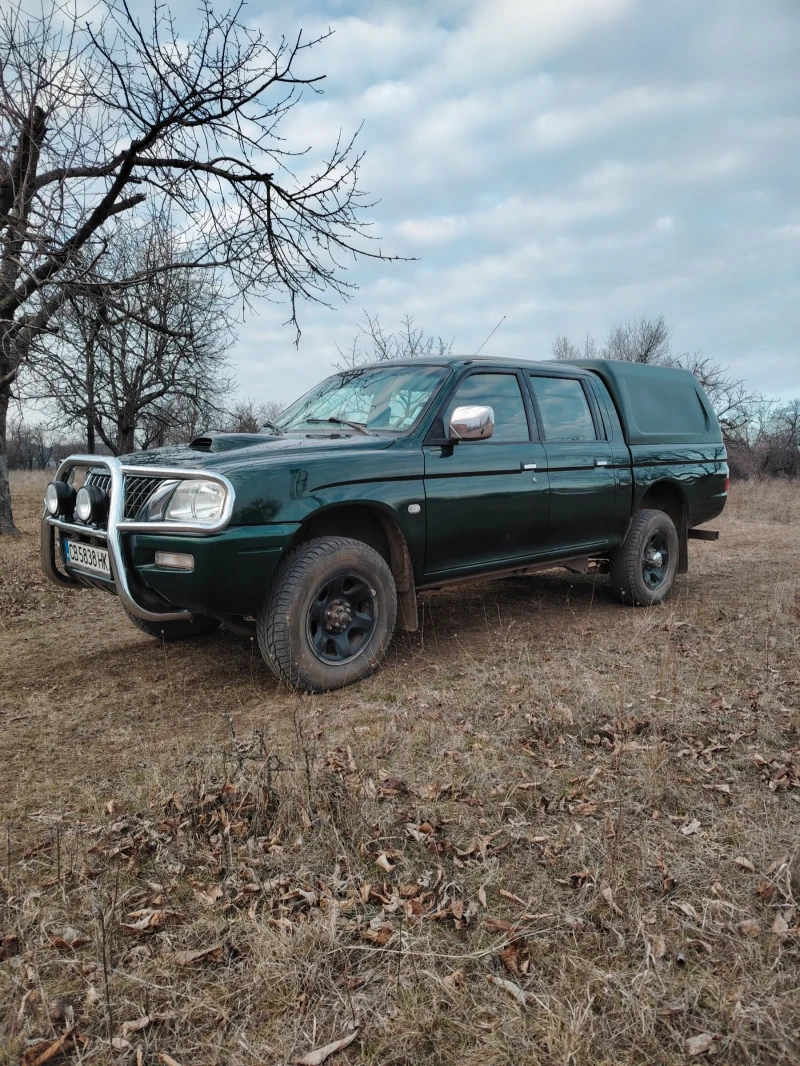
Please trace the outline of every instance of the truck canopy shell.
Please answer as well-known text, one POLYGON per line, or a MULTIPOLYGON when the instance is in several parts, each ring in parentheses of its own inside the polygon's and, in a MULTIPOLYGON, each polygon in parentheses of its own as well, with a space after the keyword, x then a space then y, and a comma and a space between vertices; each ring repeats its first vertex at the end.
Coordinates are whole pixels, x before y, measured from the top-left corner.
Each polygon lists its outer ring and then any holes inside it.
POLYGON ((611 395, 621 419, 626 442, 631 445, 684 444, 721 444, 723 440, 719 423, 707 396, 693 374, 687 370, 615 360, 567 360, 563 362, 598 374, 611 395))

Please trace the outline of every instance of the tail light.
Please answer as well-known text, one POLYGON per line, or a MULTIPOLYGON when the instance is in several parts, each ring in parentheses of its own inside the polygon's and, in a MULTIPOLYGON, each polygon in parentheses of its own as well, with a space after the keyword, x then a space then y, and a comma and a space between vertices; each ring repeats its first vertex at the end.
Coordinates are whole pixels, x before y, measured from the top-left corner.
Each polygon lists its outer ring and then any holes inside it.
POLYGON ((730 482, 730 477, 726 476, 724 483, 723 491, 727 494, 729 490, 730 482))

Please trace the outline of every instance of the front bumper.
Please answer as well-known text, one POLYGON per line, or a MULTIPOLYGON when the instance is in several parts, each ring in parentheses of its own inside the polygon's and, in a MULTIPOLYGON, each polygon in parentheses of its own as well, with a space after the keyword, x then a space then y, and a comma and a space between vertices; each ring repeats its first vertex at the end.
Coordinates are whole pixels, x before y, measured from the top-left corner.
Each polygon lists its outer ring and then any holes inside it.
POLYGON ((77 455, 63 461, 55 478, 66 481, 76 469, 106 467, 111 475, 109 518, 105 529, 79 525, 44 512, 41 525, 41 562, 45 575, 60 586, 100 586, 116 594, 131 613, 147 621, 158 622, 190 619, 194 613, 250 614, 252 604, 263 598, 266 578, 271 575, 283 549, 295 532, 295 525, 227 528, 233 511, 234 489, 224 476, 209 471, 127 466, 114 457, 77 455), (124 518, 125 475, 143 475, 211 479, 224 485, 227 495, 223 516, 211 527, 188 523, 135 521, 124 518), (58 538, 63 535, 88 537, 108 550, 112 577, 111 581, 65 564, 60 551, 61 570, 57 560, 58 538), (198 561, 194 572, 182 573, 155 566, 155 550, 191 551, 198 561))

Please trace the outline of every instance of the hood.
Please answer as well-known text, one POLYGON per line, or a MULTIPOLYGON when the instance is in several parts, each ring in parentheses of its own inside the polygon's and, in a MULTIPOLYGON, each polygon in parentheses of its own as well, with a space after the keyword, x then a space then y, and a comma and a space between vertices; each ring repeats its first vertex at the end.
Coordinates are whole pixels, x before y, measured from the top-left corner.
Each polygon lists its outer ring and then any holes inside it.
POLYGON ((140 466, 155 466, 214 470, 220 473, 227 473, 254 463, 290 461, 296 457, 310 459, 317 454, 369 452, 389 447, 395 440, 394 436, 367 435, 337 431, 311 432, 271 436, 260 434, 208 434, 195 439, 190 445, 172 446, 133 453, 119 457, 124 464, 140 466))

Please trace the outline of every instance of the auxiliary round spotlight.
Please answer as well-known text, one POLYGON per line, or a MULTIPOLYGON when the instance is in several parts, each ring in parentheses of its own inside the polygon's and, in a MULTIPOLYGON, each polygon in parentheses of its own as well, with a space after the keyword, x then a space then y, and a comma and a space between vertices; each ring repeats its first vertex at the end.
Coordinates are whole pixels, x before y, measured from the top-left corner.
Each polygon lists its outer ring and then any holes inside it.
POLYGON ((71 515, 74 511, 76 495, 75 489, 66 482, 57 480, 49 483, 46 489, 44 501, 47 511, 52 515, 71 515))
POLYGON ((107 513, 109 505, 109 498, 107 493, 96 485, 84 485, 77 492, 75 503, 75 511, 82 522, 87 523, 91 521, 96 521, 107 513))

